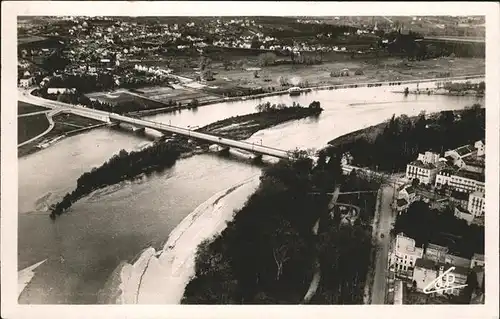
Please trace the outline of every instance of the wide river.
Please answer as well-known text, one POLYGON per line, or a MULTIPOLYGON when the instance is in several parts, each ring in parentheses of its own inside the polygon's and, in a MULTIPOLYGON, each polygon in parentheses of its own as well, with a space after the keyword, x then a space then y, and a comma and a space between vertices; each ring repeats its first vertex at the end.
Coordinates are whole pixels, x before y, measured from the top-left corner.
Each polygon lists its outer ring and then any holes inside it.
MULTIPOLYGON (((21 303, 95 303, 97 292, 120 261, 133 259, 144 247, 151 245, 159 249, 172 230, 181 220, 212 195, 260 172, 260 168, 235 158, 222 158, 212 154, 199 155, 178 161, 174 167, 134 182, 126 182, 98 191, 76 203, 68 213, 51 223, 45 205, 56 201, 76 186, 76 179, 83 173, 101 164, 121 149, 134 150, 148 143, 147 138, 119 131, 102 128, 65 139, 44 150, 19 159, 19 204, 18 269, 22 269, 40 261, 47 259, 36 271, 34 278, 19 298, 21 303)), ((280 96, 262 99, 274 103, 280 102, 290 104, 294 101, 307 105, 314 100, 320 101, 324 110, 318 119, 305 119, 283 124, 257 133, 248 140, 283 149, 304 148, 321 148, 331 139, 364 127, 382 122, 395 114, 417 115, 420 111, 433 112, 443 110, 461 109, 474 103, 484 103, 484 99, 469 97, 429 96, 405 96, 390 92, 403 87, 381 87, 318 91, 296 97, 280 96)), ((224 103, 201 107, 197 110, 152 116, 147 119, 184 127, 205 125, 227 117, 252 113, 260 100, 247 100, 242 102, 224 103)), ((420 88, 427 86, 434 87, 434 83, 420 84, 420 88)), ((145 132, 151 136, 155 132, 145 132)))

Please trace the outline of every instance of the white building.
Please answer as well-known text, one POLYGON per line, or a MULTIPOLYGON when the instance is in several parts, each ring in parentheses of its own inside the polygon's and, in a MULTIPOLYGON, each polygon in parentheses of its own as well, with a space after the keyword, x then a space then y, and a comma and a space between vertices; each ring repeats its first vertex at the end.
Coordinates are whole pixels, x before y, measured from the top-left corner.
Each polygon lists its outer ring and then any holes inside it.
POLYGON ((471 269, 477 266, 482 267, 484 267, 485 263, 484 256, 483 254, 479 254, 475 253, 472 258, 471 261, 470 267, 471 269))
POLYGON ((464 159, 467 158, 472 157, 477 155, 477 149, 470 145, 464 145, 453 150, 449 150, 445 152, 444 157, 453 159, 453 164, 461 168, 465 166, 464 159))
POLYGON ((459 219, 461 219, 466 220, 468 225, 472 224, 472 223, 474 220, 474 216, 468 211, 460 206, 458 206, 454 208, 454 216, 459 219))
POLYGON ((422 258, 423 254, 423 247, 416 247, 416 243, 414 239, 405 236, 401 233, 397 235, 393 250, 390 254, 390 264, 393 268, 396 274, 404 277, 411 278, 413 275, 413 270, 415 263, 417 259, 422 258))
POLYGON ((446 185, 453 190, 460 191, 458 192, 472 193, 472 192, 484 190, 484 174, 466 171, 467 170, 461 170, 455 171, 450 169, 446 169, 439 172, 436 176, 435 187, 440 188, 446 185))
POLYGON ((448 253, 449 249, 446 247, 430 243, 429 243, 425 251, 424 257, 423 258, 434 261, 435 262, 440 262, 444 261, 447 253, 448 253))
POLYGON ((485 154, 485 145, 484 141, 480 140, 476 142, 475 141, 474 147, 475 147, 477 151, 477 155, 478 157, 486 155, 485 154))
POLYGON ((407 165, 406 173, 406 177, 408 180, 412 180, 416 178, 421 182, 419 183, 428 184, 433 184, 435 180, 436 176, 438 172, 438 168, 435 164, 429 163, 425 163, 419 160, 416 160, 407 165))
POLYGON ((484 192, 476 191, 469 195, 469 199, 467 208, 470 213, 475 217, 483 217, 485 213, 485 196, 484 192))
POLYGON ((439 162, 439 158, 440 158, 439 154, 427 151, 424 154, 420 153, 417 158, 417 160, 424 162, 422 163, 427 163, 436 164, 439 162))
POLYGON ((27 78, 22 78, 20 79, 20 83, 19 85, 24 88, 28 88, 29 87, 33 84, 34 84, 34 78, 32 77, 25 77, 27 78))
MULTIPOLYGON (((417 291, 423 291, 423 289, 429 286, 435 280, 451 267, 452 265, 449 264, 437 263, 431 260, 425 259, 418 259, 415 264, 415 269, 414 269, 412 278, 416 286, 417 291)), ((455 278, 454 285, 462 285, 466 283, 469 270, 466 268, 459 266, 455 266, 454 270, 450 272, 455 278)), ((444 294, 448 294, 459 295, 463 287, 462 288, 448 289, 450 290, 437 292, 435 293, 441 295, 444 294)))

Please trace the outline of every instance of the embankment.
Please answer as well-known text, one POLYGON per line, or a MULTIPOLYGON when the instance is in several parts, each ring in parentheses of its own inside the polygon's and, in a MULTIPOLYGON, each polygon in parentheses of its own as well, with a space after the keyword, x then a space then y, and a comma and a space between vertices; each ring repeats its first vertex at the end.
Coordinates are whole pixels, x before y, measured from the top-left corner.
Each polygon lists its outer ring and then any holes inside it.
POLYGON ((180 223, 170 234, 162 250, 157 252, 151 247, 144 250, 140 256, 133 264, 122 262, 119 267, 115 270, 98 295, 98 302, 102 304, 179 304, 184 292, 185 287, 195 273, 195 258, 198 245, 204 240, 218 235, 226 227, 226 223, 233 218, 233 212, 242 208, 249 196, 255 192, 259 185, 259 176, 255 176, 250 179, 216 194, 199 206, 180 223))

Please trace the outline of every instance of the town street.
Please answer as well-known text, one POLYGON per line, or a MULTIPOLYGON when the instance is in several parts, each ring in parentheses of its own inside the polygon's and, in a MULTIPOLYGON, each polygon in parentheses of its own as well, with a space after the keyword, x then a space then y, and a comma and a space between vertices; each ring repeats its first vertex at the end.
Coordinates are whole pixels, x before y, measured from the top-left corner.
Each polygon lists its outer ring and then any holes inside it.
POLYGON ((386 288, 386 282, 388 270, 387 267, 388 255, 390 243, 390 232, 395 215, 394 217, 391 207, 391 204, 393 200, 394 191, 394 187, 390 185, 384 185, 382 188, 381 205, 379 211, 379 221, 377 227, 375 242, 377 251, 374 264, 375 266, 375 270, 373 283, 371 303, 374 304, 385 304, 386 288), (382 233, 385 238, 380 238, 382 233))

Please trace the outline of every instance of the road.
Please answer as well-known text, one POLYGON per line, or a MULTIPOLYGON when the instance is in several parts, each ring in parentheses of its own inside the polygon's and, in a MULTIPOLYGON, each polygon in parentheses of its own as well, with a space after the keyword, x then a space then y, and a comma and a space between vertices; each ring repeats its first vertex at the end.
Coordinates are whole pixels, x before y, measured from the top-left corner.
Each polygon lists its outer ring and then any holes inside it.
MULTIPOLYGON (((37 112, 41 114, 46 114, 47 119, 49 122, 49 126, 45 131, 34 137, 30 139, 19 144, 18 143, 18 147, 28 144, 42 137, 51 131, 55 125, 54 121, 53 120, 53 116, 54 116, 61 111, 59 110, 52 110, 50 111, 49 111, 37 112)), ((29 114, 27 115, 32 115, 33 113, 29 114)))
POLYGON ((394 190, 393 186, 387 186, 382 187, 381 205, 379 212, 379 220, 377 229, 375 235, 376 247, 377 251, 374 264, 375 266, 375 270, 372 291, 371 304, 385 304, 386 288, 386 281, 388 274, 388 255, 390 243, 390 232, 395 216, 392 211, 391 205, 393 200, 394 190), (384 238, 379 237, 384 233, 384 238))

